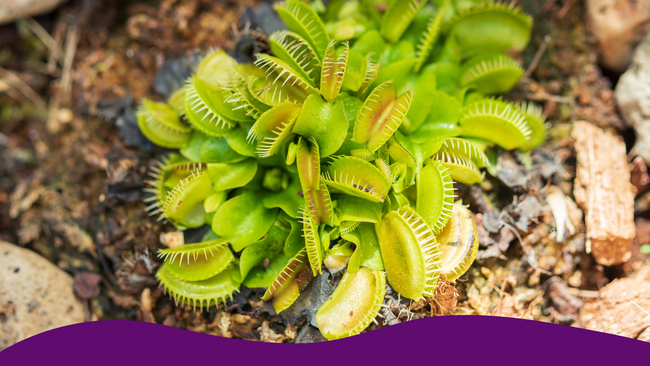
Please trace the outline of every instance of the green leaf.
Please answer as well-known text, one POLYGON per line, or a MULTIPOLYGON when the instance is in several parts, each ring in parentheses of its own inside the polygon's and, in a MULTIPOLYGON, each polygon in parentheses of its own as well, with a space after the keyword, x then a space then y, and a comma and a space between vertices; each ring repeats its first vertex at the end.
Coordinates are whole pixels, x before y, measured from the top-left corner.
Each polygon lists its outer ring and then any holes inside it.
POLYGON ((247 142, 247 138, 249 129, 244 127, 243 124, 233 130, 225 136, 227 142, 230 147, 237 153, 244 156, 251 157, 256 157, 255 146, 247 142))
POLYGON ((377 30, 369 30, 362 35, 354 44, 351 48, 353 50, 358 51, 365 55, 373 54, 377 56, 377 59, 383 53, 387 46, 385 41, 377 30))
POLYGON ((368 65, 368 61, 364 55, 359 51, 350 49, 347 66, 345 70, 345 76, 343 82, 343 87, 352 91, 358 91, 364 83, 368 65))
POLYGON ((306 137, 311 137, 318 143, 321 158, 327 157, 337 151, 344 142, 348 128, 348 123, 342 101, 337 100, 330 102, 325 101, 318 95, 310 95, 305 102, 302 110, 293 128, 293 133, 306 137))
MULTIPOLYGON (((271 227, 268 231, 267 235, 262 239, 250 245, 243 250, 240 259, 240 279, 246 279, 250 271, 265 259, 272 259, 281 254, 285 259, 283 252, 285 242, 290 232, 290 225, 278 219, 271 227)), ((284 263, 275 274, 271 275, 271 282, 284 266, 284 263)), ((268 287, 269 284, 258 287, 268 287)))
POLYGON ((461 73, 461 69, 459 65, 455 63, 445 62, 438 62, 426 66, 422 72, 422 74, 432 73, 436 75, 436 85, 438 89, 448 94, 454 92, 458 85, 461 73))
POLYGON ((241 187, 247 184, 252 180, 256 173, 258 168, 257 161, 254 159, 248 159, 241 162, 229 164, 222 163, 210 164, 208 166, 208 173, 213 184, 214 190, 221 191, 241 187))
POLYGON ((385 67, 396 62, 407 60, 413 58, 415 54, 412 42, 404 41, 400 41, 400 42, 390 45, 385 49, 382 55, 381 61, 383 67, 385 67))
POLYGON ((284 255, 290 258, 293 257, 301 250, 305 247, 305 242, 302 231, 303 227, 297 220, 287 220, 291 226, 291 231, 285 243, 284 250, 284 255))
POLYGON ((379 203, 373 202, 353 196, 342 195, 335 198, 337 203, 338 217, 339 221, 345 221, 366 222, 375 223, 381 220, 381 211, 382 205, 379 203))
POLYGON ((410 125, 407 129, 407 131, 415 131, 420 127, 427 117, 431 110, 433 104, 440 104, 433 96, 436 90, 436 75, 432 73, 425 73, 416 78, 413 91, 413 99, 407 115, 410 125))
POLYGON ((179 153, 184 157, 191 161, 197 162, 202 161, 201 150, 204 142, 208 140, 208 136, 205 134, 198 130, 193 130, 186 146, 179 149, 179 153))
POLYGON ((243 285, 249 288, 262 288, 270 286, 276 277, 289 262, 290 258, 281 253, 269 259, 268 267, 262 263, 258 264, 250 270, 246 278, 243 282, 243 285))
POLYGON ((201 146, 200 151, 201 161, 204 161, 220 163, 235 163, 247 159, 247 157, 239 154, 233 149, 229 145, 226 138, 220 137, 211 137, 206 139, 201 146))
POLYGON ((377 86, 389 80, 393 80, 398 95, 402 94, 412 87, 414 74, 413 69, 416 59, 414 58, 409 58, 409 59, 398 61, 386 66, 382 66, 380 69, 377 77, 369 89, 372 90, 377 86))
POLYGON ((220 206, 215 215, 212 224, 213 231, 218 235, 226 239, 232 246, 235 252, 238 252, 247 246, 260 239, 268 230, 274 222, 278 212, 278 209, 267 209, 262 205, 264 195, 260 192, 246 191, 240 195, 230 199, 220 206))
POLYGON ((264 198, 263 203, 266 208, 280 208, 292 218, 296 219, 299 215, 299 211, 304 202, 302 195, 300 180, 298 176, 292 173, 291 178, 291 183, 286 189, 279 192, 269 194, 264 198))
POLYGON ((361 223, 355 230, 358 237, 356 244, 357 248, 352 256, 348 265, 348 272, 356 272, 361 267, 366 267, 375 270, 384 270, 384 266, 382 258, 378 239, 376 234, 375 225, 368 223, 361 223))

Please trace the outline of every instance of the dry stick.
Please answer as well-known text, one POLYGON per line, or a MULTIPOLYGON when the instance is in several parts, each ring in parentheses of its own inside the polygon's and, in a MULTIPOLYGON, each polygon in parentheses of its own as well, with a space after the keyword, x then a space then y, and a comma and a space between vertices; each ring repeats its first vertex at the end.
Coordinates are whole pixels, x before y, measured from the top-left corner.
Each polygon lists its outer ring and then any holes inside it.
POLYGON ((66 27, 65 44, 65 50, 62 74, 59 85, 59 90, 51 96, 48 113, 47 129, 51 132, 56 132, 59 128, 57 117, 59 106, 62 100, 65 101, 69 100, 72 80, 72 66, 77 48, 79 37, 79 26, 77 24, 66 27))
POLYGON ((558 13, 558 17, 559 19, 563 19, 565 15, 566 15, 573 4, 574 4, 575 0, 567 0, 564 4, 563 6, 558 13))
POLYGON ((72 65, 77 48, 78 44, 79 36, 79 26, 75 24, 68 31, 66 35, 65 52, 64 62, 61 83, 65 98, 67 99, 70 91, 71 83, 71 77, 72 65))
POLYGON ((647 311, 640 306, 635 302, 629 298, 627 299, 631 302, 641 310, 647 314, 648 315, 650 315, 650 312, 647 311))
POLYGON ((45 45, 50 51, 51 57, 59 61, 62 65, 63 61, 63 54, 58 44, 46 30, 37 22, 31 18, 25 19, 25 23, 28 27, 45 45))
MULTIPOLYGON (((63 19, 63 17, 60 17, 54 27, 53 34, 53 39, 59 51, 61 51, 62 47, 62 40, 68 25, 63 19)), ((56 68, 57 57, 61 59, 59 61, 62 66, 63 64, 63 55, 59 56, 54 53, 55 52, 50 52, 48 59, 48 69, 53 72, 56 68)))
POLYGON ((573 295, 578 297, 587 298, 598 298, 599 296, 599 291, 585 290, 577 288, 572 287, 568 287, 568 292, 573 295))
POLYGON ((558 103, 569 104, 573 107, 575 104, 575 100, 572 98, 568 97, 564 97, 556 95, 552 95, 550 94, 542 96, 537 96, 529 94, 526 94, 526 98, 530 100, 543 102, 541 101, 552 101, 558 103))
POLYGON ((47 110, 47 105, 45 101, 27 84, 23 81, 15 74, 1 67, 0 68, 0 77, 10 86, 17 90, 26 97, 38 108, 43 110, 47 110))
POLYGON ((543 39, 542 43, 536 53, 531 63, 527 69, 524 74, 524 77, 528 78, 536 68, 541 60, 541 59, 543 55, 546 50, 548 43, 550 40, 550 36, 546 35, 543 39))
POLYGON ((553 5, 558 1, 556 0, 547 0, 543 6, 543 10, 550 10, 553 5))

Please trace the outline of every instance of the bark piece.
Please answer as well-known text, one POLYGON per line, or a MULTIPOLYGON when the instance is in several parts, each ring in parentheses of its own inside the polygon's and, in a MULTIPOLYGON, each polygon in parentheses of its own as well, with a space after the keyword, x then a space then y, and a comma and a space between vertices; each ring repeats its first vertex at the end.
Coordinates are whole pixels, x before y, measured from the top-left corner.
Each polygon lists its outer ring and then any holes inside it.
POLYGON ((599 128, 585 121, 576 121, 571 134, 575 141, 575 147, 577 154, 577 164, 574 191, 576 202, 586 213, 586 252, 592 252, 594 257, 599 264, 609 266, 624 263, 631 257, 630 247, 635 234, 635 227, 633 219, 634 211, 634 189, 630 181, 630 174, 627 164, 625 146, 621 139, 609 133, 604 132, 599 128))
POLYGON ((628 278, 616 280, 602 288, 599 292, 599 297, 593 302, 584 305, 581 310, 577 321, 574 325, 587 329, 604 332, 646 341, 650 340, 650 302, 650 265, 646 265, 637 272, 628 278))

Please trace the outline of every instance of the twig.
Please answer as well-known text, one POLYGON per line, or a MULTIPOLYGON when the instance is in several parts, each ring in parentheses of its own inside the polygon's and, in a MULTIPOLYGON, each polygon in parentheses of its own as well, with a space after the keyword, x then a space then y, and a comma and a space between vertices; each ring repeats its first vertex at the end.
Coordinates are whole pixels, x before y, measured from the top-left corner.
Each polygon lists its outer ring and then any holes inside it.
POLYGON ((77 48, 78 44, 79 36, 79 26, 75 24, 70 28, 68 30, 66 35, 65 50, 65 54, 63 67, 63 71, 61 80, 61 84, 65 99, 69 96, 70 89, 71 85, 71 81, 72 65, 77 48))
POLYGON ((23 81, 15 74, 1 67, 0 68, 0 77, 9 85, 17 90, 26 97, 38 108, 43 110, 47 110, 47 103, 27 84, 23 81))
POLYGON ((550 36, 546 35, 543 39, 542 43, 536 53, 531 63, 525 72, 524 77, 529 77, 536 68, 541 60, 542 57, 547 47, 549 41, 550 43, 550 36))
POLYGON ((50 34, 37 22, 31 18, 25 19, 25 23, 28 27, 45 45, 50 51, 52 56, 56 59, 58 59, 59 63, 63 64, 63 54, 58 44, 50 34))
POLYGON ((543 9, 546 10, 550 10, 552 6, 556 3, 557 0, 547 0, 543 6, 543 9))
MULTIPOLYGON (((62 39, 64 35, 68 25, 61 16, 54 27, 53 34, 53 39, 60 52, 61 50, 62 39)), ((59 56, 54 53, 55 52, 50 52, 48 59, 48 70, 54 71, 56 69, 57 57, 61 57, 60 64, 63 65, 63 55, 59 56)))
POLYGON ((641 307, 635 302, 629 298, 628 299, 628 300, 638 307, 638 308, 644 312, 648 315, 650 315, 650 313, 641 307))
POLYGON ((558 13, 558 19, 563 19, 564 17, 568 12, 573 4, 574 4, 575 0, 567 0, 564 4, 563 6, 558 13))
POLYGON ((587 298, 598 298, 599 296, 599 292, 597 291, 586 290, 570 287, 568 287, 568 292, 573 295, 578 297, 587 298))
POLYGON ((575 100, 572 98, 568 97, 564 97, 550 94, 542 96, 538 96, 531 94, 527 94, 525 98, 536 101, 553 101, 559 103, 570 104, 571 106, 575 105, 575 100))

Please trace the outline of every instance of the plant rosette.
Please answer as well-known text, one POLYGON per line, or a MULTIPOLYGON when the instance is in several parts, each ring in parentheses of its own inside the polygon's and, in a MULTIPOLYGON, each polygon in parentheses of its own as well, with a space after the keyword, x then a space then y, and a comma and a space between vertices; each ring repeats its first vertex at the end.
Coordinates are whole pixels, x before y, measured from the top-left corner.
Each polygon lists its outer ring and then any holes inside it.
POLYGON ((385 7, 374 1, 331 1, 327 8, 296 0, 287 0, 274 6, 288 29, 268 35, 270 53, 257 53, 255 63, 239 64, 222 50, 213 50, 204 56, 185 85, 165 103, 144 99, 138 113, 138 123, 144 135, 159 146, 179 149, 151 169, 148 191, 149 212, 181 229, 211 226, 202 242, 159 251, 164 263, 156 275, 162 286, 176 301, 199 307, 217 305, 232 297, 241 286, 266 289, 262 300, 270 301, 278 314, 291 306, 315 277, 325 271, 344 274, 331 297, 317 310, 315 323, 328 340, 359 334, 373 322, 383 301, 387 283, 402 296, 414 300, 434 296, 440 279, 453 282, 465 274, 477 256, 478 242, 476 227, 469 209, 456 200, 454 182, 479 185, 485 176, 481 169, 491 166, 485 151, 497 148, 531 150, 544 142, 546 126, 539 107, 532 104, 509 102, 498 96, 510 90, 524 73, 520 64, 509 56, 525 47, 530 37, 532 19, 517 8, 500 1, 390 0, 385 7))

